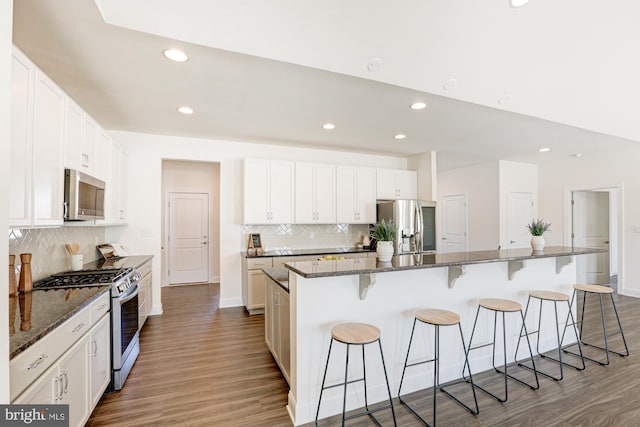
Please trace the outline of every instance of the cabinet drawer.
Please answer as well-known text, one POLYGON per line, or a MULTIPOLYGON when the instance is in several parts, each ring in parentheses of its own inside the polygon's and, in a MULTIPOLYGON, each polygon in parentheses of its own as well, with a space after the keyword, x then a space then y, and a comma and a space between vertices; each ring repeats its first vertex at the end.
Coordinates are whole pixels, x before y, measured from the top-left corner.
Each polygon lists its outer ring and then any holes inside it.
POLYGON ((81 337, 90 329, 91 315, 91 306, 84 309, 69 319, 10 361, 10 395, 12 401, 14 399, 35 380, 81 337))
POLYGON ((270 268, 273 266, 272 262, 272 258, 268 257, 263 257, 265 258, 260 257, 262 258, 253 258, 247 259, 247 269, 249 270, 253 270, 266 268, 270 268))
POLYGON ((110 306, 111 300, 109 290, 90 305, 91 317, 90 321, 92 325, 98 322, 104 315, 110 311, 110 306))
POLYGON ((141 277, 145 277, 146 275, 151 273, 152 269, 152 262, 150 261, 148 261, 143 264, 143 265, 136 269, 141 273, 141 277))

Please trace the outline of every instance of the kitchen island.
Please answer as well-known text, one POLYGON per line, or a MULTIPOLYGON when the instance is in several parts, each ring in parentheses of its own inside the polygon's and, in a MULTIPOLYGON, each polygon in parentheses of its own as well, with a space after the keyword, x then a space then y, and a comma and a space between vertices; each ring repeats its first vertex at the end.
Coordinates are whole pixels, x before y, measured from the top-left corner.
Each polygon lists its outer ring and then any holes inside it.
MULTIPOLYGON (((300 425, 314 420, 330 338, 331 327, 339 323, 353 321, 373 324, 381 330, 381 338, 392 394, 396 397, 415 310, 430 307, 451 310, 460 314, 463 331, 468 342, 479 299, 490 297, 512 299, 525 305, 530 290, 549 290, 570 294, 576 281, 575 257, 604 251, 597 249, 562 247, 549 247, 539 254, 526 249, 468 252, 460 253, 403 255, 394 257, 391 263, 380 263, 374 258, 361 258, 333 261, 292 262, 285 265, 289 270, 291 353, 290 389, 287 408, 295 425, 300 425)), ((457 332, 444 329, 441 334, 441 383, 460 377, 464 357, 457 332)), ((375 347, 367 361, 368 398, 370 403, 387 399, 384 381, 375 347)), ((345 346, 334 346, 327 376, 327 384, 340 383, 344 377, 345 346)), ((402 391, 412 392, 430 385, 430 368, 407 370, 402 391)), ((342 408, 342 387, 325 391, 320 419, 339 413, 342 408)), ((433 330, 419 329, 420 338, 410 360, 421 360, 432 356, 433 330)), ((492 335, 493 315, 481 312, 474 342, 489 342, 492 335)), ((470 353, 470 362, 474 373, 491 368, 491 347, 470 353)), ((542 325, 543 336, 539 345, 542 351, 552 348, 555 342, 553 314, 549 310, 542 325)), ((507 358, 512 361, 520 324, 514 321, 507 324, 507 358)), ((348 387, 347 408, 364 407, 362 386, 348 387)), ((350 379, 361 375, 361 366, 350 363, 350 379)), ((530 328, 537 322, 538 310, 534 310, 527 321, 530 328)), ((567 315, 566 310, 560 310, 560 319, 567 315)), ((502 354, 498 348, 496 357, 500 360, 502 354)), ((360 351, 352 350, 357 360, 360 351)), ((569 334, 568 339, 575 341, 575 337, 569 334)))

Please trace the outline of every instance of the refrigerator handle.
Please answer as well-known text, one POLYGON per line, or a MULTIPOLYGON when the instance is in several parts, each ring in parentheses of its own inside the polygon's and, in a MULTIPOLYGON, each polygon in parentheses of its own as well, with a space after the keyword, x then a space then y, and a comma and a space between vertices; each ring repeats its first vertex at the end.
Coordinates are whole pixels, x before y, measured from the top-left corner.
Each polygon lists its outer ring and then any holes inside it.
POLYGON ((416 210, 414 218, 415 218, 415 222, 414 227, 416 251, 418 253, 422 253, 422 244, 423 222, 423 216, 421 207, 420 203, 416 203, 415 208, 416 210))

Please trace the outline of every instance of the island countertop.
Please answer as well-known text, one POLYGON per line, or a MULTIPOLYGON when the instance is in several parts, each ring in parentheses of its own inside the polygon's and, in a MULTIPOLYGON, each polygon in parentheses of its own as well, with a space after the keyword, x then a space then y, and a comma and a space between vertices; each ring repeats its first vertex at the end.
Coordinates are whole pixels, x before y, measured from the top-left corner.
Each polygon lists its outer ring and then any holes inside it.
POLYGON ((607 250, 592 248, 582 248, 559 246, 549 246, 539 253, 528 248, 520 249, 474 251, 454 253, 416 254, 398 255, 393 257, 391 262, 383 263, 374 258, 362 258, 342 260, 289 262, 284 267, 305 278, 310 278, 367 274, 406 270, 443 267, 462 266, 472 264, 513 261, 523 261, 531 259, 555 257, 562 257, 607 252, 607 250))

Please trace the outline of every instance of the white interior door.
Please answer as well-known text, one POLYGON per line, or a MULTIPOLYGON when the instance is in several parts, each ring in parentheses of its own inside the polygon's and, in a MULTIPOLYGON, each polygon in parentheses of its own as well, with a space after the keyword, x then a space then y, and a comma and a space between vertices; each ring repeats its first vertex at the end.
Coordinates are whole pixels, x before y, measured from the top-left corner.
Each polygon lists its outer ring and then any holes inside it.
POLYGON ((468 243, 467 240, 467 194, 457 195, 443 196, 441 200, 442 218, 442 227, 441 242, 439 251, 444 253, 451 252, 462 252, 467 250, 468 243))
POLYGON ((208 231, 208 195, 197 193, 169 193, 169 231, 168 235, 169 253, 169 284, 200 283, 208 281, 209 236, 208 231))
MULTIPOLYGON (((583 247, 609 249, 609 193, 601 191, 575 191, 572 195, 572 209, 573 223, 572 227, 573 247, 583 247)), ((577 279, 579 283, 596 284, 609 283, 609 253, 581 255, 576 258, 577 279)))
POLYGON ((533 193, 523 192, 509 192, 507 198, 507 242, 506 249, 525 248, 530 247, 531 236, 526 226, 534 219, 535 215, 534 202, 533 193))

